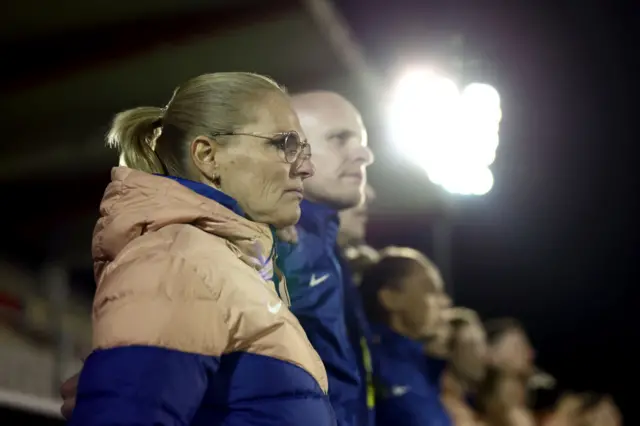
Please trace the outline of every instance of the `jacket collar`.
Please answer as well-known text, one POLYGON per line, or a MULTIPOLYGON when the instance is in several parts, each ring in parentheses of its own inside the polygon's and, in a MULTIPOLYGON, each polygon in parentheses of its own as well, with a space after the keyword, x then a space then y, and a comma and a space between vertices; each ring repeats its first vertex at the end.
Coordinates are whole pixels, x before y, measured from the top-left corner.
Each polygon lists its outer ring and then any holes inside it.
POLYGON ((241 208, 236 200, 223 192, 203 183, 172 176, 165 176, 165 177, 173 180, 201 195, 217 202, 242 217, 247 217, 241 208))
POLYGON ((308 232, 322 239, 325 244, 325 247, 329 246, 332 250, 336 247, 339 225, 338 212, 335 210, 323 204, 312 202, 307 200, 303 200, 300 205, 301 209, 301 215, 298 226, 308 232))

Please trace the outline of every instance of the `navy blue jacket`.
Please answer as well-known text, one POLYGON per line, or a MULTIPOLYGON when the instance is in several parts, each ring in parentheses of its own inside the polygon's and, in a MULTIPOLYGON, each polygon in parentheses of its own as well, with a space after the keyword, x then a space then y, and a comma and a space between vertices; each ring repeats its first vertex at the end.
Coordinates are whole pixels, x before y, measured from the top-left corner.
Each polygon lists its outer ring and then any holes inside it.
POLYGON ((370 350, 372 342, 372 334, 364 310, 360 293, 353 280, 353 275, 348 264, 342 256, 341 263, 344 275, 344 281, 343 286, 345 305, 345 315, 348 333, 351 344, 354 349, 358 363, 358 367, 363 383, 360 396, 362 402, 359 407, 358 420, 359 418, 359 425, 375 426, 375 391, 373 383, 373 373, 375 362, 371 355, 370 350))
POLYGON ((423 342, 415 341, 396 333, 386 326, 372 323, 373 340, 371 350, 376 361, 374 373, 374 380, 376 384, 376 425, 381 426, 452 426, 452 423, 440 399, 440 380, 446 365, 445 361, 426 357, 423 350, 423 342))
POLYGON ((361 419, 362 414, 366 409, 364 382, 361 378, 358 356, 351 342, 347 328, 345 311, 344 274, 337 249, 337 240, 339 224, 337 212, 325 206, 304 200, 301 205, 302 215, 297 227, 298 243, 293 246, 280 243, 277 250, 279 258, 278 265, 285 274, 291 301, 291 310, 299 320, 313 346, 321 357, 327 372, 329 383, 329 396, 339 426, 366 426, 369 419, 361 419))

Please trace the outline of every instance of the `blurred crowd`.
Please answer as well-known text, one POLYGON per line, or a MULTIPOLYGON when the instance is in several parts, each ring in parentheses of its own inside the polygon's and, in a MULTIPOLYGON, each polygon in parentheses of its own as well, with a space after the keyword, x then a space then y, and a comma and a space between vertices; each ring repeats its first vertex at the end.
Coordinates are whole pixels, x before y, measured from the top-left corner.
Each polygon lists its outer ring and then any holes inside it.
POLYGON ((104 195, 92 245, 97 288, 93 304, 93 350, 78 373, 62 385, 63 412, 72 425, 161 425, 450 426, 619 426, 623 421, 614 401, 608 395, 565 393, 549 413, 535 413, 530 405, 535 389, 556 386, 553 377, 535 366, 535 351, 522 324, 512 318, 482 320, 472 308, 455 306, 436 264, 423 253, 409 247, 372 248, 365 243, 368 206, 375 201, 375 190, 366 184, 366 169, 374 160, 360 114, 348 100, 335 93, 321 91, 290 95, 270 79, 251 73, 218 73, 199 76, 180 85, 165 107, 145 107, 119 113, 108 136, 109 145, 119 150, 121 160, 104 195))
MULTIPOLYGON (((366 205, 342 212, 342 237, 344 254, 349 261, 354 280, 362 294, 368 319, 372 325, 381 323, 382 332, 373 334, 372 345, 378 357, 378 374, 390 373, 375 385, 378 397, 377 416, 385 412, 388 416, 382 424, 431 424, 428 419, 432 414, 425 410, 425 422, 403 422, 397 418, 404 410, 393 401, 412 389, 415 377, 426 378, 424 385, 430 386, 454 426, 509 425, 574 426, 583 425, 622 425, 622 417, 613 399, 607 394, 564 392, 551 410, 535 412, 532 405, 537 391, 556 388, 555 378, 535 366, 535 351, 522 324, 516 318, 499 318, 482 321, 476 312, 469 308, 454 306, 444 287, 437 266, 422 254, 408 247, 390 247, 376 251, 362 240, 364 227, 358 221, 367 221, 366 205), (423 359, 418 358, 408 372, 415 375, 404 380, 397 373, 407 367, 392 368, 394 362, 412 362, 398 356, 397 346, 404 339, 422 342, 423 359), (397 303, 385 301, 388 289, 394 289, 401 301, 397 303), (421 364, 433 370, 420 375, 421 364), (385 330, 397 337, 385 338, 385 330), (386 390, 379 385, 385 382, 390 386, 386 390)), ((369 201, 374 197, 374 190, 368 187, 369 201)))

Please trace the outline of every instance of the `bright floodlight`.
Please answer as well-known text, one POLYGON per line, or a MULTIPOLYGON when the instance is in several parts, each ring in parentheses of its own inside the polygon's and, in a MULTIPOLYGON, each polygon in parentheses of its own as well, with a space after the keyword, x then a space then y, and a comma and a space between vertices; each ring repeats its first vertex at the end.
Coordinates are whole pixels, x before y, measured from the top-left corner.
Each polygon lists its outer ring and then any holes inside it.
POLYGON ((416 71, 406 74, 398 83, 391 99, 390 114, 391 134, 399 148, 412 160, 424 168, 430 180, 449 192, 467 195, 483 195, 491 190, 494 180, 489 166, 494 162, 499 140, 499 124, 501 119, 500 98, 496 89, 489 85, 477 83, 469 84, 461 92, 453 81, 428 71, 416 71))

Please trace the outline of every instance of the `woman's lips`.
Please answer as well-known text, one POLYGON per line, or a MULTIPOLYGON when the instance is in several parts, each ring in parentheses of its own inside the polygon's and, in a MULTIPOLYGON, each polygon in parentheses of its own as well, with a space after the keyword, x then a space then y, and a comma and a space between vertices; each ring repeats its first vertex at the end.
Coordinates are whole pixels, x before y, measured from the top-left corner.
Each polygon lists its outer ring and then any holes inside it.
POLYGON ((295 189, 290 189, 285 191, 285 193, 288 193, 293 195, 301 199, 303 198, 303 190, 298 188, 293 188, 295 189))

